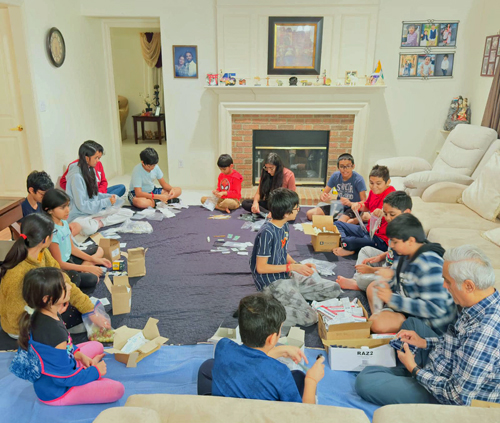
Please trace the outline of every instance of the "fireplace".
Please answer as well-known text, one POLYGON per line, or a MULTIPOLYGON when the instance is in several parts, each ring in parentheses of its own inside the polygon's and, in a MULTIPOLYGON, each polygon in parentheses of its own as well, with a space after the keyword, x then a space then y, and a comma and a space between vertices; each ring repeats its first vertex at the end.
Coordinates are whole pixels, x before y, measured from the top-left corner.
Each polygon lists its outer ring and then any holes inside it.
POLYGON ((329 131, 301 130, 253 130, 253 153, 252 180, 254 185, 258 185, 264 161, 267 155, 272 152, 278 154, 282 161, 284 166, 289 169, 294 173, 297 186, 303 185, 312 186, 322 186, 326 185, 328 159, 329 131))

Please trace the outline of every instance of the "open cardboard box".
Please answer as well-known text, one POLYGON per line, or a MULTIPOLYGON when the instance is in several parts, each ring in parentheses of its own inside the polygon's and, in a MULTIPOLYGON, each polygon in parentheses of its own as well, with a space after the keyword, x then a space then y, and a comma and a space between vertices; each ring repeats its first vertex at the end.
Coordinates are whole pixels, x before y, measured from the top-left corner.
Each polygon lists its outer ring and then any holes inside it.
POLYGON ((112 299, 112 307, 113 315, 118 315, 123 314, 130 313, 131 309, 131 299, 132 291, 129 282, 128 276, 114 276, 112 283, 110 279, 106 274, 104 282, 111 295, 112 299))
POLYGON ((98 238, 98 243, 94 240, 104 251, 104 258, 112 262, 120 259, 120 244, 119 240, 106 238, 102 238, 102 235, 101 238, 98 238))
POLYGON ((227 338, 239 344, 242 344, 241 338, 239 332, 239 327, 234 328, 236 329, 231 328, 227 328, 219 327, 218 329, 212 337, 206 341, 215 345, 216 344, 223 338, 227 338))
POLYGON ((141 247, 128 249, 127 253, 122 253, 122 257, 123 256, 127 258, 127 271, 129 277, 141 277, 146 275, 146 270, 145 255, 148 250, 141 247))
POLYGON ((305 331, 297 327, 291 327, 287 336, 283 337, 278 340, 278 344, 285 345, 289 345, 296 346, 304 352, 305 344, 305 331))
POLYGON ((114 337, 113 348, 109 348, 105 349, 105 353, 114 354, 116 360, 127 365, 125 367, 136 367, 137 363, 154 352, 160 349, 161 345, 168 341, 168 338, 161 337, 157 326, 158 320, 150 317, 143 330, 128 328, 127 326, 123 326, 115 330, 114 337), (121 351, 121 350, 126 344, 128 339, 140 332, 142 332, 144 336, 149 342, 141 346, 139 349, 128 354, 121 351))
POLYGON ((302 224, 304 233, 311 236, 311 242, 315 252, 331 252, 335 248, 339 247, 340 243, 340 234, 337 228, 334 224, 332 216, 313 215, 312 225, 308 224, 302 224), (324 228, 335 233, 319 233, 317 236, 314 231, 314 227, 322 230, 324 228))
MULTIPOLYGON (((325 345, 325 341, 332 341, 352 339, 369 338, 370 336, 370 330, 372 323, 371 321, 339 324, 329 326, 328 331, 326 328, 321 314, 318 312, 318 330, 320 337, 325 345)), ((365 308, 359 302, 359 306, 362 308, 364 317, 368 320, 368 314, 365 308)))

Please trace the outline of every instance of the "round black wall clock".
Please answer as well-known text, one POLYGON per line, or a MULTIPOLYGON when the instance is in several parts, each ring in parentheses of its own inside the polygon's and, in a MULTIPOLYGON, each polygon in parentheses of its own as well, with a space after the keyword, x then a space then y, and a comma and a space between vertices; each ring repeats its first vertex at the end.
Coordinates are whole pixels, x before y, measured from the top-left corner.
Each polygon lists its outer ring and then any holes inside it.
POLYGON ((47 51, 50 59, 54 66, 59 67, 64 63, 66 54, 66 49, 64 39, 61 33, 57 28, 53 27, 50 30, 47 36, 47 51))

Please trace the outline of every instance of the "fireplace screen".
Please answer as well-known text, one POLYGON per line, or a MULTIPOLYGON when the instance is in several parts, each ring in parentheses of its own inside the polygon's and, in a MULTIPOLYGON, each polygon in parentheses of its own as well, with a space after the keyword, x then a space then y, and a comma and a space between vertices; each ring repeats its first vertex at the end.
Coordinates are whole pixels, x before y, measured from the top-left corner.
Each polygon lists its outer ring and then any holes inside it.
POLYGON ((326 182, 328 158, 329 131, 273 130, 253 130, 253 179, 254 185, 258 185, 265 158, 269 153, 273 152, 279 155, 285 167, 289 169, 294 173, 296 181, 296 185, 319 186, 324 186, 326 182))

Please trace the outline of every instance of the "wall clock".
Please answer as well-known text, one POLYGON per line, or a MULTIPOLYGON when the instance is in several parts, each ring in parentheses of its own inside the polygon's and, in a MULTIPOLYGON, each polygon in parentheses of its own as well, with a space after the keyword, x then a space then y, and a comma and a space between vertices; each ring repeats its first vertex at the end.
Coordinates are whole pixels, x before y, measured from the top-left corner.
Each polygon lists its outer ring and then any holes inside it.
POLYGON ((47 36, 47 51, 50 59, 54 66, 59 67, 64 63, 66 54, 66 49, 64 39, 61 33, 57 28, 53 27, 50 30, 47 36))

